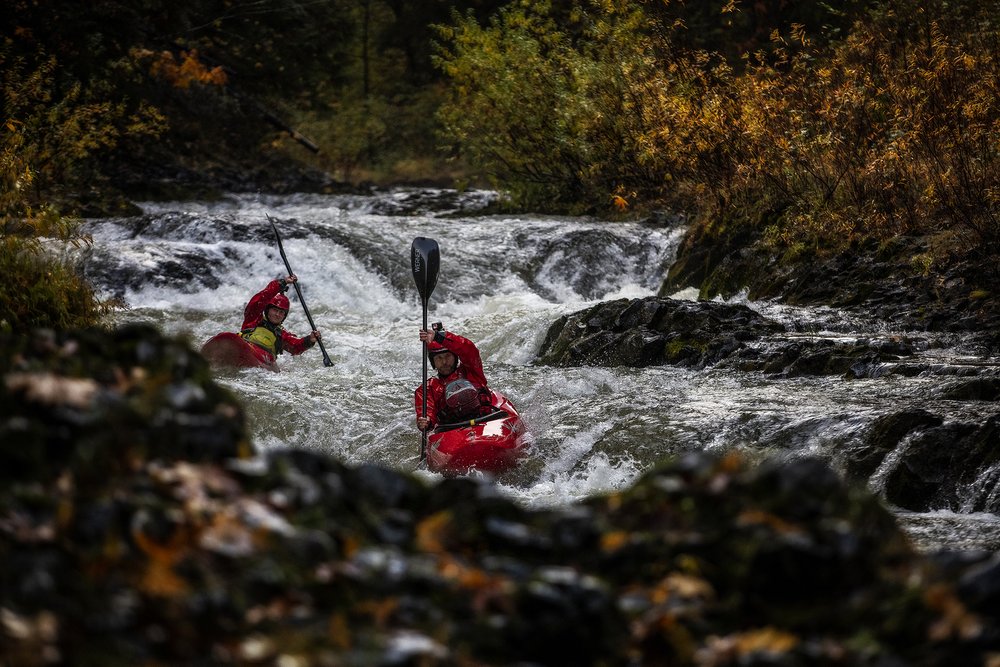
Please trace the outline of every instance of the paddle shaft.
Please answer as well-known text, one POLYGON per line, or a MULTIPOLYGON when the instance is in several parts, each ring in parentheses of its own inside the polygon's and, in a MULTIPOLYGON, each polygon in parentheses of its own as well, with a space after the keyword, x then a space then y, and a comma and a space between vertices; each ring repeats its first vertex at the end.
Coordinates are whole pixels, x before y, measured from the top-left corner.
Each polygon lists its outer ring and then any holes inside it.
MULTIPOLYGON (((422 388, 422 417, 427 418, 427 393, 428 371, 427 349, 428 345, 427 341, 423 341, 422 348, 422 388)), ((428 326, 428 304, 427 299, 422 299, 422 330, 426 331, 428 326)), ((426 428, 422 432, 419 461, 423 461, 426 456, 426 448, 428 436, 426 428)))
MULTIPOLYGON (((294 275, 292 269, 284 251, 280 236, 273 220, 270 216, 266 216, 274 231, 279 251, 289 275, 294 275)), ((312 318, 311 314, 305 302, 300 287, 296 281, 293 285, 308 322, 313 331, 317 330, 312 318)), ((317 339, 317 343, 322 353, 325 366, 333 366, 333 362, 330 359, 325 349, 321 340, 317 339)))

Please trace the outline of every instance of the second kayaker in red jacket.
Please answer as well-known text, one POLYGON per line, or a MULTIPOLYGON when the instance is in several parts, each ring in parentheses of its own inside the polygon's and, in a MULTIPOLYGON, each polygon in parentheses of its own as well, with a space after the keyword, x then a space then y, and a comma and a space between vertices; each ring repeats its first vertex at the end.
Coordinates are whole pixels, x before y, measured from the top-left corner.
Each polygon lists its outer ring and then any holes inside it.
POLYGON ((282 293, 288 285, 296 283, 298 278, 293 274, 283 279, 271 281, 266 287, 251 298, 244 311, 244 320, 240 335, 247 341, 264 349, 275 358, 284 351, 297 355, 314 346, 321 338, 320 331, 313 330, 308 337, 298 338, 283 328, 282 324, 287 316, 290 305, 288 298, 282 293))
POLYGON ((421 330, 419 334, 420 341, 427 342, 427 356, 438 376, 427 379, 427 416, 422 416, 424 386, 418 386, 415 392, 416 423, 419 430, 427 430, 443 423, 451 423, 478 416, 491 410, 490 400, 491 396, 483 369, 480 352, 472 341, 435 325, 435 330, 421 330))

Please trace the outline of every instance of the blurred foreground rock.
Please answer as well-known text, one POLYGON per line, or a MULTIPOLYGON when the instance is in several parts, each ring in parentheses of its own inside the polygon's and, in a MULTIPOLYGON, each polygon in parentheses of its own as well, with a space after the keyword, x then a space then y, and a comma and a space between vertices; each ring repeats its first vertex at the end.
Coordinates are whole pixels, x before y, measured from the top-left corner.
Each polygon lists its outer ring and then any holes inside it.
POLYGON ((551 511, 528 511, 502 496, 488 483, 456 478, 429 487, 411 476, 372 466, 348 467, 330 458, 297 449, 254 458, 238 401, 214 383, 197 353, 148 329, 132 328, 106 334, 91 332, 3 340, 0 424, 0 665, 134 665, 138 664, 341 665, 749 665, 996 666, 1000 661, 999 607, 1000 560, 987 554, 918 557, 875 497, 843 485, 830 469, 814 459, 751 467, 735 456, 684 458, 649 473, 625 491, 551 511))

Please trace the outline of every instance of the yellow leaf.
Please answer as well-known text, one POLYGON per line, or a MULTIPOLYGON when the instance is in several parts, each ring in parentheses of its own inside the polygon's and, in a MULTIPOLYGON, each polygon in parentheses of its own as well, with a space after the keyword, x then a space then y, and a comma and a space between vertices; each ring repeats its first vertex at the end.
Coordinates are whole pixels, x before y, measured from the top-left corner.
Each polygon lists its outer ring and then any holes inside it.
POLYGON ((736 651, 740 655, 747 655, 760 652, 777 653, 786 653, 796 647, 799 642, 798 637, 790 633, 770 627, 768 627, 734 635, 736 651))
POLYGON ((416 526, 416 546, 420 550, 432 553, 442 553, 446 551, 443 545, 447 538, 453 518, 451 512, 442 511, 428 517, 416 526))
POLYGON ((629 540, 630 534, 625 531, 616 531, 607 533, 601 536, 601 550, 606 553, 616 551, 623 547, 629 540))
POLYGON ((939 618, 931 625, 928 631, 929 636, 932 641, 949 641, 956 638, 967 640, 973 639, 981 635, 983 630, 982 623, 976 615, 969 612, 961 601, 957 598, 952 590, 943 585, 936 585, 931 587, 925 592, 924 599, 928 607, 940 614, 939 618))
POLYGON ((191 540, 185 527, 179 526, 165 543, 161 544, 148 537, 143 530, 141 518, 137 517, 132 527, 132 538, 136 545, 148 557, 148 562, 137 585, 139 589, 150 595, 166 597, 175 597, 186 593, 188 589, 187 583, 173 571, 173 565, 185 557, 191 540))
POLYGON ((710 584, 702 578, 680 573, 673 572, 659 582, 652 592, 651 598, 654 603, 661 604, 671 599, 677 598, 684 599, 694 599, 698 598, 709 599, 714 596, 714 590, 710 584))
POLYGON ((742 512, 737 519, 738 524, 746 526, 755 525, 765 526, 777 533, 786 535, 791 534, 802 534, 803 530, 799 527, 773 514, 755 509, 751 509, 742 512))
POLYGON ((344 613, 335 613, 330 619, 328 629, 331 642, 335 648, 344 649, 349 649, 351 646, 351 631, 344 613))
POLYGON ((399 600, 396 598, 387 598, 389 599, 363 602, 358 606, 358 610, 370 616, 373 620, 376 626, 382 628, 386 627, 393 615, 399 607, 399 600))

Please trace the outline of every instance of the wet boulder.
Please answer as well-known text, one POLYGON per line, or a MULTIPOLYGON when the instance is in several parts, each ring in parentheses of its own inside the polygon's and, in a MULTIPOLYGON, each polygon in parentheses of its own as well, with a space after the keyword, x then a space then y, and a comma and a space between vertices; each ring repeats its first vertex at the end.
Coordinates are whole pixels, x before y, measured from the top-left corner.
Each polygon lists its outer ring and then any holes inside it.
POLYGON ((884 493, 888 501, 903 508, 918 511, 944 508, 1000 513, 1000 415, 991 415, 983 423, 951 422, 925 429, 902 443, 894 464, 886 475, 884 493))
POLYGON ((940 397, 947 400, 970 401, 1000 401, 1000 377, 982 377, 956 382, 944 387, 940 391, 940 397))
POLYGON ((866 483, 889 454, 899 446, 905 437, 912 433, 941 426, 943 422, 941 418, 924 410, 914 410, 895 413, 877 418, 863 439, 849 445, 839 458, 847 479, 866 483))
POLYGON ((764 340, 754 346, 744 346, 719 364, 720 367, 729 367, 744 371, 755 371, 777 376, 790 377, 839 375, 849 379, 876 377, 896 372, 895 365, 901 360, 912 356, 915 350, 910 342, 902 339, 837 341, 826 339, 811 340, 803 338, 789 339, 779 336, 764 340))
POLYGON ((771 321, 742 305, 705 302, 690 302, 661 297, 649 297, 642 299, 623 299, 601 303, 588 309, 562 317, 550 326, 538 354, 538 363, 559 366, 589 365, 638 367, 667 364, 696 367, 711 365, 734 354, 749 342, 785 329, 783 325, 771 321))
POLYGON ((699 368, 718 366, 787 377, 837 375, 852 379, 878 376, 895 372, 896 364, 914 355, 914 342, 900 337, 843 341, 789 336, 782 324, 769 320, 746 306, 713 302, 688 302, 659 297, 623 299, 601 303, 579 312, 564 316, 551 325, 538 353, 537 363, 560 366, 588 365, 641 367, 656 365, 672 365, 699 368))

